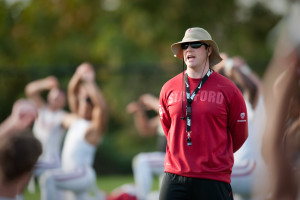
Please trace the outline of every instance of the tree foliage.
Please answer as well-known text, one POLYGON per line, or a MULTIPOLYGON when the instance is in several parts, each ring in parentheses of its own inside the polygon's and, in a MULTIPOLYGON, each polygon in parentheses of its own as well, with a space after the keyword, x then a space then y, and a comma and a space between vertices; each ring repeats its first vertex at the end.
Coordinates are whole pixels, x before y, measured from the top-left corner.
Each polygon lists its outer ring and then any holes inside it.
POLYGON ((130 101, 135 100, 143 93, 149 92, 158 96, 161 88, 165 81, 180 72, 182 63, 171 54, 170 45, 181 40, 186 28, 199 26, 207 29, 218 44, 221 51, 225 51, 230 55, 239 55, 245 58, 253 69, 260 75, 262 75, 270 57, 271 51, 266 45, 267 34, 280 18, 258 3, 249 10, 243 11, 241 16, 241 8, 236 5, 234 0, 221 1, 215 0, 207 1, 191 0, 187 1, 175 0, 156 1, 152 0, 71 0, 67 1, 57 0, 32 0, 25 3, 20 1, 10 5, 4 1, 0 1, 0 89, 1 93, 0 100, 1 107, 0 118, 1 122, 9 114, 11 106, 16 99, 24 96, 24 86, 30 81, 50 75, 55 75, 60 79, 62 86, 66 88, 68 81, 78 65, 86 60, 93 63, 97 72, 97 80, 109 103, 110 111, 110 123, 104 143, 99 150, 95 166, 101 166, 104 171, 129 172, 132 156, 141 150, 148 151, 154 150, 155 140, 140 138, 133 126, 132 118, 126 113, 125 108, 130 101), (118 167, 112 169, 113 164, 118 167))

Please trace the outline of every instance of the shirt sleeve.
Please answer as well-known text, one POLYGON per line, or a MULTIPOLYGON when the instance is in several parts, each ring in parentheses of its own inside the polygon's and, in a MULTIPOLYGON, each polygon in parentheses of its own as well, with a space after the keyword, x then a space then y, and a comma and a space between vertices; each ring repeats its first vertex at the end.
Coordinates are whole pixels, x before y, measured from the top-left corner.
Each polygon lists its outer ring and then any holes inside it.
POLYGON ((165 89, 165 87, 163 87, 160 94, 159 103, 160 103, 159 108, 159 113, 161 124, 165 135, 166 137, 168 133, 171 125, 171 120, 168 109, 167 102, 168 102, 167 99, 165 89))
POLYGON ((228 120, 229 126, 229 130, 231 134, 232 138, 233 146, 233 152, 236 152, 243 144, 246 140, 248 136, 248 119, 246 105, 243 97, 241 93, 238 91, 233 96, 230 102, 229 108, 229 122, 228 120))

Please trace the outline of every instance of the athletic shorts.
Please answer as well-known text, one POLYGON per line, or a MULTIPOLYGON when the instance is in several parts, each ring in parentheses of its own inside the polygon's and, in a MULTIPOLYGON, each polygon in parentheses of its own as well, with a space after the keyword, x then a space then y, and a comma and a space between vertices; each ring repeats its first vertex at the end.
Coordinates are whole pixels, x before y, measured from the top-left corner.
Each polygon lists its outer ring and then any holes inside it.
POLYGON ((160 191, 159 200, 233 200, 232 190, 230 184, 224 182, 206 179, 194 178, 186 177, 177 175, 170 173, 165 173, 160 191))

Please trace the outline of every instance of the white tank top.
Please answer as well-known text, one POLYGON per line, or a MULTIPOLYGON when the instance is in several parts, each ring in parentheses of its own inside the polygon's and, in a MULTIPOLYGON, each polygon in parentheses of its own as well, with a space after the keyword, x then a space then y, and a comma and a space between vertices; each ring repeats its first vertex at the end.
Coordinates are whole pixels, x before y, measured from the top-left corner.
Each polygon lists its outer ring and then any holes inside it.
POLYGON ((65 169, 72 169, 81 166, 92 166, 94 159, 96 148, 95 146, 89 143, 85 140, 85 134, 90 125, 90 121, 80 118, 73 122, 68 131, 66 136, 62 153, 62 168, 65 169))
POLYGON ((36 138, 41 142, 43 151, 42 155, 40 156, 40 160, 49 161, 53 161, 53 159, 61 158, 60 157, 61 147, 65 130, 62 127, 62 120, 64 113, 64 111, 60 110, 56 111, 52 111, 46 107, 42 107, 44 108, 39 109, 39 113, 38 117, 35 121, 33 128, 33 133, 36 138))
MULTIPOLYGON (((250 110, 249 108, 251 114, 248 118, 248 137, 244 144, 243 145, 234 155, 234 160, 235 162, 239 162, 243 160, 256 159, 254 160, 262 159, 261 156, 261 147, 262 139, 264 132, 266 120, 266 116, 264 102, 263 97, 264 96, 260 95, 255 110, 250 110)), ((247 108, 247 113, 248 111, 248 106, 247 108)))

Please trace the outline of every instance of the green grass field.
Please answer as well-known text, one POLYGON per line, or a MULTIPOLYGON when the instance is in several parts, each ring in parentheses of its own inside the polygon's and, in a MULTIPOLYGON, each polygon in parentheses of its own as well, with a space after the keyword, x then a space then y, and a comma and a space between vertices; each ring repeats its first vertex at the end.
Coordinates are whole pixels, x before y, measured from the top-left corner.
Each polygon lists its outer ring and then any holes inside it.
MULTIPOLYGON (((107 193, 109 193, 116 188, 124 184, 132 184, 134 183, 133 176, 131 175, 105 175, 103 176, 99 176, 97 180, 97 183, 99 188, 107 193)), ((36 192, 33 194, 29 193, 26 189, 24 196, 24 200, 40 200, 40 191, 38 185, 36 185, 36 192)), ((158 190, 158 177, 155 177, 154 180, 153 186, 153 190, 158 190)))

